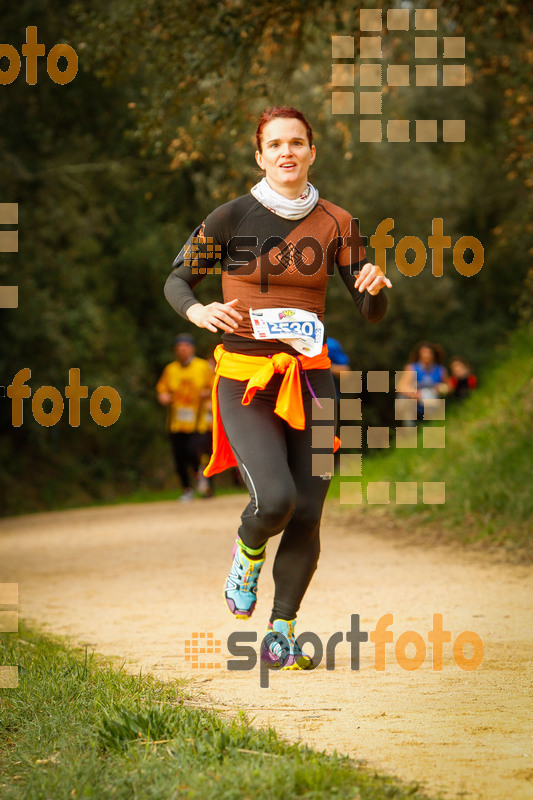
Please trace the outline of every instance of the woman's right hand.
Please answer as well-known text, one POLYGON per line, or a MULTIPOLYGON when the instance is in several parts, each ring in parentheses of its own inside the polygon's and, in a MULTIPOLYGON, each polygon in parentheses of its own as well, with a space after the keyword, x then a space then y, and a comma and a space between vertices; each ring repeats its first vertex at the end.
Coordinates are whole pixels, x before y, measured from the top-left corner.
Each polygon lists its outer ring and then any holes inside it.
POLYGON ((238 322, 242 320, 242 316, 234 307, 238 302, 237 298, 225 303, 215 302, 205 305, 198 303, 190 307, 186 312, 187 318, 198 327, 207 329, 213 332, 217 332, 217 329, 232 333, 238 326, 238 322))
POLYGON ((410 365, 406 365, 403 370, 396 386, 396 392, 404 397, 414 399, 420 399, 420 393, 417 389, 417 383, 416 372, 410 365))

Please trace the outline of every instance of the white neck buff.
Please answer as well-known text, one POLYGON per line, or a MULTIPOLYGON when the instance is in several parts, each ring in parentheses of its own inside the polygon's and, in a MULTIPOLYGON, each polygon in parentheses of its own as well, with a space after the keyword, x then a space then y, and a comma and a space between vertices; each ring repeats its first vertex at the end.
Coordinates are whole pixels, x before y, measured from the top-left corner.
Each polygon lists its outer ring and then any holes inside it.
POLYGON ((263 205, 274 213, 286 219, 300 219, 310 213, 316 205, 318 201, 319 195, 318 190, 308 181, 306 190, 297 199, 290 199, 285 197, 274 190, 269 184, 265 177, 251 189, 252 195, 263 205))

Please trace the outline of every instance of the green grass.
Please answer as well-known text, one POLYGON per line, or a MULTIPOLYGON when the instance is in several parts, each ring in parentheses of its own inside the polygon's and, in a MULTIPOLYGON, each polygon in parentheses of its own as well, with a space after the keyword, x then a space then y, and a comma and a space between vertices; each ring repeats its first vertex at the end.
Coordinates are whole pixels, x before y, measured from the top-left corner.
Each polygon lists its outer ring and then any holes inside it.
POLYGON ((343 798, 369 800, 423 798, 415 785, 401 785, 394 779, 363 771, 360 765, 342 756, 314 752, 305 746, 286 744, 271 730, 255 731, 243 714, 228 722, 213 712, 191 707, 183 683, 162 683, 149 676, 133 676, 82 652, 72 650, 24 629, 21 635, 0 635, 0 664, 19 664, 19 686, 15 689, 0 689, 0 795, 3 800, 69 800, 83 798, 123 800, 170 800, 181 798, 196 800, 274 800, 343 798))
MULTIPOLYGON (((418 504, 409 506, 390 504, 387 508, 402 516, 438 524, 454 537, 466 541, 482 540, 511 548, 531 549, 533 538, 533 493, 531 486, 533 471, 533 324, 515 331, 506 346, 496 353, 492 367, 483 377, 480 387, 462 404, 447 408, 445 421, 431 424, 446 426, 446 445, 444 449, 423 449, 420 429, 417 449, 393 449, 393 441, 389 451, 363 458, 363 497, 368 481, 419 481, 418 504), (422 504, 420 481, 446 481, 446 500, 444 504, 431 506, 422 504)), ((338 496, 340 483, 337 477, 331 494, 338 496)), ((394 498, 394 488, 391 484, 391 502, 394 498)))

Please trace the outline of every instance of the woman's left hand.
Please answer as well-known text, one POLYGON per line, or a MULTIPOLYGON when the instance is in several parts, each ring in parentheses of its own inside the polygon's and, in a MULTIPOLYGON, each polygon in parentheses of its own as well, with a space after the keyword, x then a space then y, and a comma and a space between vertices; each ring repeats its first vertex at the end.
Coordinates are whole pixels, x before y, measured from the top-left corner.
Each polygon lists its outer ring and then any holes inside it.
POLYGON ((379 266, 367 263, 362 268, 356 280, 354 285, 361 292, 367 290, 369 294, 376 295, 385 287, 392 288, 391 282, 385 275, 383 271, 379 266))

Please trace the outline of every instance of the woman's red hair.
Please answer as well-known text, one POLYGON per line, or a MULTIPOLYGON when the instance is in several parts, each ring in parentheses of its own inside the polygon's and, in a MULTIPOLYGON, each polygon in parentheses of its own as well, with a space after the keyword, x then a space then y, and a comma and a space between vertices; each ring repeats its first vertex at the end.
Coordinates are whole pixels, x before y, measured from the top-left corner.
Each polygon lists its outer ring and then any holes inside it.
POLYGON ((259 119, 256 134, 257 151, 262 152, 262 134, 264 126, 269 122, 277 118, 295 118, 302 122, 306 129, 309 146, 311 147, 313 143, 313 132, 311 126, 302 112, 293 107, 287 106, 274 106, 264 110, 259 119))

